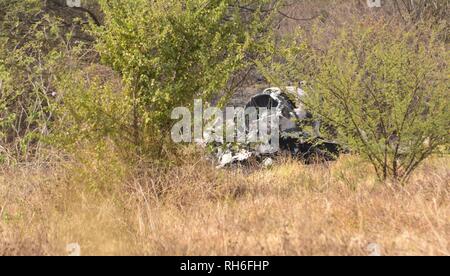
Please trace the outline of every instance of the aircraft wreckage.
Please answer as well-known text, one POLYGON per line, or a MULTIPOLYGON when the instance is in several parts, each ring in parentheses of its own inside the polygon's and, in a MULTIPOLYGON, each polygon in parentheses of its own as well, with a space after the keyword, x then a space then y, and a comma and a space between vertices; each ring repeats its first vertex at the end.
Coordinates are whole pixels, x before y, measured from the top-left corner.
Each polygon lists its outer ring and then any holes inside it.
MULTIPOLYGON (((311 113, 307 111, 303 104, 296 105, 291 99, 291 97, 297 97, 300 99, 305 96, 303 90, 288 86, 285 93, 279 88, 269 88, 260 93, 253 96, 246 105, 245 108, 267 108, 275 111, 279 124, 277 147, 275 149, 268 144, 248 143, 220 143, 214 142, 206 144, 219 163, 218 168, 222 168, 234 164, 238 163, 242 164, 254 160, 261 163, 265 166, 270 166, 273 162, 273 158, 280 155, 290 155, 295 158, 308 163, 314 162, 318 160, 327 161, 332 161, 336 159, 341 151, 341 147, 338 143, 322 138, 320 132, 320 121, 314 119, 311 113)), ((246 118, 246 135, 251 131, 248 126, 250 125, 249 118, 246 118)), ((267 122, 271 120, 267 118, 260 118, 265 115, 260 115, 256 120, 266 119, 267 122)))

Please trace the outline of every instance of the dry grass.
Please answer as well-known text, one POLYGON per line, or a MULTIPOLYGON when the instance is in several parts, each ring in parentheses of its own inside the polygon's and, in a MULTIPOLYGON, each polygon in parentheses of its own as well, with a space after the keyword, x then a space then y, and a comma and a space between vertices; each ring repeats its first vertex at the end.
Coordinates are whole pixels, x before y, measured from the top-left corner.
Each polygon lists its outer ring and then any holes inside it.
MULTIPOLYGON (((270 170, 256 167, 225 170, 217 170, 196 151, 188 149, 172 160, 179 166, 164 169, 147 164, 133 166, 122 161, 115 152, 107 149, 80 149, 75 157, 48 164, 0 167, 0 255, 66 255, 66 244, 80 243, 82 255, 368 255, 368 244, 378 243, 384 255, 450 255, 450 157, 434 157, 423 165, 405 187, 378 182, 370 166, 354 156, 345 156, 335 163, 306 166, 287 158, 279 161, 270 170)), ((279 34, 290 33, 300 26, 308 31, 316 20, 302 20, 314 18, 327 27, 328 35, 332 35, 334 30, 357 17, 388 16, 393 13, 388 7, 378 10, 367 9, 366 0, 299 0, 284 11, 288 16, 299 20, 285 19, 279 26, 279 34)), ((106 68, 94 66, 85 73, 100 73, 101 80, 114 78, 106 68)))
POLYGON ((197 157, 181 163, 178 168, 162 170, 147 166, 138 172, 110 154, 94 157, 88 153, 83 158, 49 167, 30 167, 4 168, 0 173, 0 255, 64 255, 66 244, 76 242, 80 244, 83 255, 355 255, 368 255, 367 244, 379 243, 385 255, 450 255, 450 158, 436 157, 422 166, 406 188, 377 183, 369 166, 355 157, 344 157, 334 164, 306 166, 290 160, 283 160, 270 169, 215 170, 213 166, 197 157))

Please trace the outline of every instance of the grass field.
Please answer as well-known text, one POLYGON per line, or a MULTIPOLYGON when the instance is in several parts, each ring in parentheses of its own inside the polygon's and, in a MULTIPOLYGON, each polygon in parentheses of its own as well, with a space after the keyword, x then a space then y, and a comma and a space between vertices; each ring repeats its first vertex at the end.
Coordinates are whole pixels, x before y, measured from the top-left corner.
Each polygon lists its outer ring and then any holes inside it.
MULTIPOLYGON (((268 1, 232 0, 140 0, 81 0, 81 7, 69 7, 65 0, 0 1, 0 255, 245 255, 450 255, 450 128, 449 83, 450 43, 449 28, 450 0, 381 0, 381 7, 369 8, 366 0, 272 0, 268 1), (308 123, 321 121, 323 138, 336 141, 350 154, 341 156, 336 162, 307 165, 290 157, 280 157, 267 169, 257 163, 218 170, 203 149, 175 143, 170 134, 180 134, 174 127, 177 110, 197 111, 195 99, 202 99, 204 107, 246 106, 250 99, 268 87, 301 86, 304 92, 278 103, 268 97, 270 103, 284 119, 280 138, 303 146, 320 140, 308 123), (405 184, 378 179, 403 179, 410 171, 415 173, 405 184), (376 170, 364 159, 379 164, 376 170)), ((215 135, 220 120, 196 114, 191 122, 195 140, 214 123, 215 135), (197 121, 205 125, 198 128, 197 121)), ((261 113, 236 118, 236 122, 246 122, 245 134, 251 134, 250 120, 265 121, 261 113)), ((223 147, 238 148, 240 143, 229 143, 223 147)), ((247 140, 246 148, 261 145, 247 140)), ((182 127, 183 133, 192 127, 189 123, 182 127)), ((222 147, 211 142, 207 149, 222 147)))
POLYGON ((288 159, 279 160, 271 169, 251 168, 216 170, 213 165, 199 157, 188 159, 175 168, 161 170, 148 165, 139 169, 123 163, 107 152, 103 159, 93 158, 89 154, 74 161, 59 162, 54 165, 5 167, 0 172, 0 255, 66 255, 66 243, 79 243, 82 255, 326 255, 371 255, 369 244, 378 244, 383 255, 450 255, 450 157, 435 157, 420 168, 405 187, 377 182, 370 166, 356 157, 345 156, 335 163, 307 166, 288 159))

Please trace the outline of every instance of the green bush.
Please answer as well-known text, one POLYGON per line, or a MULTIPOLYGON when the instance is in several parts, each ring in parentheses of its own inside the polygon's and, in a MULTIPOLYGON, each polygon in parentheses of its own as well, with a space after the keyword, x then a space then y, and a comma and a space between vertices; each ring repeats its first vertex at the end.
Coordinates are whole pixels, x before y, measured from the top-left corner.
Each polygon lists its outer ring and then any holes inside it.
MULTIPOLYGON (((367 158, 373 165, 380 179, 390 178, 404 182, 418 166, 428 157, 450 143, 449 61, 449 52, 445 44, 439 37, 440 30, 429 26, 421 25, 406 27, 381 22, 368 21, 343 27, 339 34, 328 44, 321 48, 313 44, 323 38, 319 32, 303 37, 302 42, 291 45, 284 49, 284 62, 277 64, 281 68, 296 72, 311 83, 309 87, 305 87, 308 95, 304 102, 316 116, 320 116, 328 125, 333 125, 332 134, 351 149, 367 158)), ((270 72, 274 75, 281 70, 275 66, 270 72)))
POLYGON ((131 100, 133 139, 140 152, 154 151, 153 147, 159 147, 162 143, 148 143, 149 137, 168 137, 171 125, 170 114, 175 107, 192 105, 195 97, 208 101, 219 96, 223 103, 231 96, 239 84, 238 76, 251 69, 255 59, 264 54, 266 42, 270 40, 271 21, 274 13, 267 4, 280 1, 250 1, 218 0, 208 1, 198 0, 180 1, 176 0, 136 1, 113 0, 100 2, 105 15, 104 26, 93 29, 98 41, 97 48, 104 62, 122 75, 125 88, 125 97, 131 100))
POLYGON ((7 156, 9 161, 28 161, 39 157, 43 144, 43 140, 53 129, 54 116, 52 106, 57 96, 56 86, 59 76, 63 72, 78 66, 80 56, 74 55, 75 50, 85 49, 85 39, 89 40, 86 34, 82 35, 81 20, 70 10, 64 9, 50 1, 32 0, 20 1, 0 0, 0 145, 0 162, 7 156))
POLYGON ((75 153, 85 145, 89 147, 98 146, 111 142, 124 156, 130 153, 134 153, 134 147, 132 123, 132 107, 130 99, 123 92, 120 80, 117 75, 113 74, 110 69, 95 65, 90 65, 77 70, 73 70, 60 75, 57 86, 58 94, 58 100, 51 106, 54 113, 53 133, 48 139, 51 144, 61 148, 70 153, 75 153))
POLYGON ((53 91, 50 83, 53 78, 53 72, 57 71, 56 61, 60 58, 62 53, 57 50, 63 40, 58 26, 59 22, 56 18, 42 12, 43 6, 42 1, 35 0, 17 1, 0 0, 0 118, 0 155, 7 156, 12 160, 28 160, 39 148, 39 136, 48 134, 51 115, 49 108, 49 100, 53 91))

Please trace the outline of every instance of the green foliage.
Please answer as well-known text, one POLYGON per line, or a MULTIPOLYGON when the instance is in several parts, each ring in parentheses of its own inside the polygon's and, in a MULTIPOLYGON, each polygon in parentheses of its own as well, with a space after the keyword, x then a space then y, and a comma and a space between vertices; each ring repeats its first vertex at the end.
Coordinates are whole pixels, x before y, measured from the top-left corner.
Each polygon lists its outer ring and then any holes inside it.
POLYGON ((72 153, 76 152, 85 145, 95 146, 96 145, 100 146, 107 142, 112 142, 117 149, 122 149, 121 154, 126 155, 134 152, 133 147, 133 130, 131 129, 132 121, 132 107, 130 104, 130 99, 123 93, 120 81, 116 81, 118 77, 113 74, 106 68, 96 65, 91 65, 82 69, 74 70, 61 75, 57 87, 59 100, 53 105, 53 109, 55 118, 53 134, 49 138, 50 143, 72 153))
MULTIPOLYGON (((257 67, 258 69, 270 83, 279 87, 284 87, 288 84, 296 85, 305 80, 311 79, 318 69, 318 65, 312 49, 312 41, 303 30, 297 28, 293 33, 284 35, 277 41, 273 41, 269 48, 270 54, 256 61, 257 67)), ((315 37, 321 37, 322 34, 317 33, 315 37)))
POLYGON ((292 34, 275 35, 274 25, 284 1, 280 0, 189 0, 185 1, 169 0, 101 0, 95 9, 91 35, 96 38, 95 51, 79 41, 89 42, 92 38, 82 31, 83 19, 74 20, 74 11, 52 1, 30 0, 0 0, 0 163, 10 157, 27 160, 38 152, 43 138, 53 133, 47 140, 75 151, 80 144, 103 145, 111 142, 125 154, 159 156, 169 147, 170 115, 174 107, 191 106, 195 98, 224 105, 252 71, 259 70, 274 84, 281 86, 306 80, 310 83, 304 103, 326 122, 323 132, 340 141, 372 162, 380 178, 392 177, 404 181, 422 161, 433 153, 449 147, 449 52, 445 44, 448 39, 448 30, 434 26, 406 25, 433 19, 433 23, 448 25, 444 17, 449 4, 435 0, 431 6, 425 1, 406 1, 399 8, 408 24, 373 22, 350 23, 334 29, 318 27, 292 34), (84 59, 95 60, 98 54, 107 67, 86 64, 84 59), (60 17, 54 10, 64 11, 60 17))
POLYGON ((52 103, 57 99, 56 86, 59 76, 65 71, 80 64, 78 55, 73 54, 85 47, 83 42, 87 39, 87 35, 81 36, 81 19, 77 19, 71 11, 64 9, 50 1, 32 0, 20 1, 0 0, 0 144, 0 161, 6 157, 12 161, 27 161, 38 156, 44 139, 53 129, 54 116, 52 103), (74 39, 76 35, 78 42, 74 39))
MULTIPOLYGON (((305 100, 305 104, 328 124, 335 127, 327 129, 339 140, 371 161, 381 179, 391 178, 403 181, 428 157, 450 142, 449 69, 450 56, 445 44, 438 37, 440 31, 423 25, 419 25, 409 28, 386 24, 382 22, 366 22, 345 27, 331 43, 322 48, 314 47, 312 41, 321 40, 320 36, 304 36, 301 44, 295 44, 287 49, 284 57, 286 61, 284 70, 293 70, 310 82, 310 86, 306 88, 308 96, 305 100), (306 71, 312 74, 301 74, 306 71)), ((278 70, 273 69, 271 73, 275 74, 278 70)))
POLYGON ((148 151, 144 148, 150 144, 145 141, 148 137, 163 137, 170 129, 171 124, 170 115, 173 108, 180 106, 192 106, 194 97, 208 101, 220 95, 224 104, 239 84, 230 82, 236 76, 251 69, 255 60, 265 52, 265 46, 270 38, 270 28, 273 14, 272 9, 277 1, 251 1, 217 0, 210 1, 196 0, 183 1, 171 0, 158 0, 154 1, 140 0, 132 1, 114 0, 100 2, 105 15, 105 25, 94 30, 98 40, 97 48, 104 63, 108 64, 122 75, 126 90, 126 97, 131 100, 135 145, 141 145, 141 150, 148 151))
POLYGON ((49 84, 53 76, 53 71, 59 69, 55 66, 55 61, 61 56, 61 52, 56 51, 55 45, 60 45, 61 39, 58 26, 58 20, 50 15, 42 13, 42 1, 33 0, 19 1, 0 0, 0 115, 0 154, 6 155, 23 160, 27 160, 30 154, 38 148, 38 137, 47 133, 49 128, 51 113, 48 107, 49 98, 52 92, 49 84))

